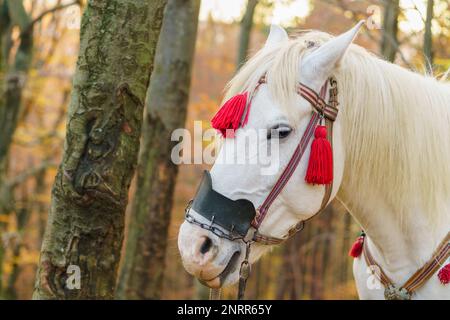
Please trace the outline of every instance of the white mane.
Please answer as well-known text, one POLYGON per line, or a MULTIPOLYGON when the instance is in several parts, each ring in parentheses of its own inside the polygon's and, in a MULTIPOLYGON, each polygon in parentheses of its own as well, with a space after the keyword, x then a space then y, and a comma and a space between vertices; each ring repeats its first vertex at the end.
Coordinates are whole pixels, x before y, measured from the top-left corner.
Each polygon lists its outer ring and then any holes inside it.
MULTIPOLYGON (((439 223, 449 214, 441 210, 441 205, 450 200, 450 85, 412 72, 378 58, 356 45, 352 45, 335 74, 339 90, 340 113, 346 157, 343 185, 350 186, 352 190, 360 190, 359 194, 351 194, 352 201, 364 202, 367 195, 364 186, 369 186, 380 193, 398 214, 403 218, 410 212, 412 204, 423 203, 433 226, 439 223)), ((331 38, 329 34, 314 31, 302 34, 275 48, 261 50, 245 64, 229 84, 225 99, 245 90, 252 90, 261 76, 267 72, 269 90, 278 103, 285 108, 286 113, 295 123, 298 119, 292 111, 292 104, 297 98, 294 88, 299 76, 298 72, 301 59, 307 49, 306 40, 322 43, 331 38)))

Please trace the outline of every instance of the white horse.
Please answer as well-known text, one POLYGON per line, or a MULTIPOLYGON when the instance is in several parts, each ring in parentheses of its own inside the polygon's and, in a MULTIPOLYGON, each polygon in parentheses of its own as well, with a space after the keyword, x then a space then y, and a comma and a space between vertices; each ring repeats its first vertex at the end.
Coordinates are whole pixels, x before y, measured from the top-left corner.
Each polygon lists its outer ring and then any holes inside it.
MULTIPOLYGON (((362 24, 337 37, 320 32, 311 31, 290 40, 284 28, 272 26, 265 46, 245 64, 229 84, 225 99, 245 91, 252 92, 261 76, 266 74, 267 82, 256 91, 247 125, 237 130, 234 139, 224 139, 220 153, 245 153, 245 130, 272 128, 283 132, 280 138, 280 170, 287 163, 306 127, 312 110, 311 105, 294 91, 295 85, 300 81, 317 92, 330 75, 337 79, 339 91, 339 114, 334 124, 333 135, 334 178, 331 199, 336 198, 341 201, 366 233, 367 246, 376 262, 395 284, 400 286, 430 259, 434 251, 450 230, 450 85, 432 78, 417 74, 383 60, 352 43, 362 24)), ((242 241, 230 241, 185 221, 180 228, 178 243, 185 269, 211 288, 235 284, 239 276, 239 265, 244 258, 245 246, 242 241)), ((260 228, 261 233, 276 237, 283 237, 291 227, 315 214, 320 207, 324 192, 324 186, 307 184, 304 180, 308 157, 306 153, 293 175, 270 209, 260 228)), ((216 164, 211 169, 213 188, 230 199, 248 199, 258 208, 276 181, 277 175, 261 175, 258 166, 253 164, 216 164)), ((384 287, 372 287, 365 260, 362 256, 354 260, 354 273, 360 299, 384 299, 384 287)), ((411 298, 416 299, 450 299, 450 287, 442 284, 434 274, 411 298)), ((257 261, 271 246, 255 244, 250 255, 250 263, 257 261)))

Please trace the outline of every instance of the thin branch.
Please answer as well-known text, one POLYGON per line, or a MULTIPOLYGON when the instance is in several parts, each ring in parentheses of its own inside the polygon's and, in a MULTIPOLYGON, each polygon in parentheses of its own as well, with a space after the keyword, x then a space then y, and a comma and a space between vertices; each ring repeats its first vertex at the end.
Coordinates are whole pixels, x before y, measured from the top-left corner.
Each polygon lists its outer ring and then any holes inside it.
POLYGON ((33 168, 27 170, 18 175, 13 179, 7 182, 7 187, 11 189, 19 185, 24 182, 29 178, 33 176, 35 176, 41 172, 49 168, 53 168, 57 167, 57 163, 50 161, 43 161, 41 164, 33 168))
POLYGON ((395 48, 397 52, 400 56, 404 64, 411 70, 415 70, 415 67, 409 63, 409 62, 406 58, 403 53, 400 49, 400 43, 397 42, 390 34, 386 33, 385 35, 388 40, 395 48))
POLYGON ((30 31, 35 24, 40 21, 46 16, 57 11, 62 10, 69 7, 74 5, 78 5, 81 6, 82 4, 81 0, 76 0, 66 4, 57 5, 54 7, 44 11, 40 14, 33 20, 32 20, 21 34, 26 33, 30 31))
POLYGON ((44 141, 53 138, 58 137, 58 129, 62 122, 65 120, 66 112, 65 106, 67 105, 70 94, 70 90, 66 90, 63 92, 63 96, 61 104, 58 110, 58 115, 55 120, 53 124, 48 127, 53 128, 53 130, 42 135, 31 141, 27 142, 23 142, 19 140, 14 140, 14 143, 24 147, 32 147, 38 145, 42 145, 44 141))
POLYGON ((22 2, 23 1, 11 0, 7 0, 6 2, 10 19, 11 19, 12 25, 18 25, 21 31, 26 29, 30 22, 30 18, 26 11, 22 2))
MULTIPOLYGON (((356 23, 360 21, 358 15, 363 16, 367 14, 366 12, 351 9, 341 0, 335 0, 333 4, 343 11, 349 11, 352 13, 351 17, 352 21, 356 23)), ((390 43, 394 46, 401 59, 403 62, 409 69, 414 70, 414 66, 410 64, 400 49, 401 42, 398 42, 393 39, 389 34, 387 34, 387 38, 390 43)), ((376 42, 380 42, 380 39, 376 37, 369 31, 365 31, 364 34, 366 35, 372 40, 376 42)), ((323 2, 327 2, 326 0, 322 0, 323 2)))
POLYGON ((416 3, 414 2, 416 1, 412 1, 413 5, 413 9, 418 12, 419 15, 423 23, 425 23, 425 19, 422 13, 419 9, 416 3))

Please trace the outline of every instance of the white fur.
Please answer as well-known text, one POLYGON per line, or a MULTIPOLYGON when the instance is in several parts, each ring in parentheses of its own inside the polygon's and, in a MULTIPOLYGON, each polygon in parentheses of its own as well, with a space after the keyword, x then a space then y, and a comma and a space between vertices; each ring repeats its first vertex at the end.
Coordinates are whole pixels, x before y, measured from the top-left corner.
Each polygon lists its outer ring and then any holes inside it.
MULTIPOLYGON (((261 75, 267 73, 267 83, 259 89, 253 102, 247 126, 237 131, 236 139, 225 139, 221 152, 240 154, 245 151, 244 133, 247 129, 270 128, 276 118, 287 122, 296 130, 280 144, 280 172, 289 159, 309 120, 311 106, 294 92, 295 83, 301 81, 317 91, 331 74, 337 78, 339 90, 340 113, 334 125, 333 136, 334 172, 333 199, 337 193, 339 199, 367 233, 370 248, 375 259, 394 282, 400 285, 428 260, 438 244, 450 229, 450 141, 449 137, 450 119, 450 85, 408 71, 375 57, 362 48, 351 44, 362 24, 335 38, 320 32, 309 32, 291 40, 277 27, 273 27, 264 48, 248 61, 229 84, 225 99, 244 91, 252 91, 261 75), (307 41, 316 41, 320 46, 308 47, 307 41)), ((293 176, 272 206, 260 229, 262 233, 280 237, 299 221, 311 217, 319 209, 324 191, 323 186, 312 186, 305 183, 304 179, 309 151, 309 147, 293 176)), ((257 165, 215 164, 211 171, 214 189, 232 199, 247 198, 257 206, 261 204, 279 175, 262 176, 257 165)), ((367 285, 368 276, 363 258, 355 259, 354 270, 359 296, 364 299, 383 299, 383 290, 370 290, 367 285)), ((450 299, 450 290, 439 283, 434 275, 413 297, 419 299, 443 298, 450 299)), ((224 261, 236 247, 236 242, 213 239, 218 249, 217 260, 224 261)), ((184 223, 179 235, 180 251, 186 251, 184 240, 204 233, 197 227, 186 227, 184 223)), ((269 247, 255 244, 250 258, 254 263, 269 247)), ((186 254, 182 253, 184 264, 194 260, 196 253, 186 254)), ((238 279, 236 270, 222 285, 234 283, 238 279)), ((217 272, 222 271, 226 263, 215 268, 217 272)))

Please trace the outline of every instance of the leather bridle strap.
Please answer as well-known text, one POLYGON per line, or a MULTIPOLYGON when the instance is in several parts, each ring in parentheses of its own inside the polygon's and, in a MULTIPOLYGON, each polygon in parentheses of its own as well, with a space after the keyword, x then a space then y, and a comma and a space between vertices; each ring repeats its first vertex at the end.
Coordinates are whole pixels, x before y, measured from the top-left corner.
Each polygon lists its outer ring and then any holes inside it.
POLYGON ((303 155, 306 148, 309 143, 316 127, 319 122, 320 118, 319 113, 313 112, 310 120, 303 136, 302 137, 300 142, 295 150, 293 155, 287 165, 285 169, 264 201, 262 205, 258 208, 256 216, 252 223, 253 227, 258 228, 261 224, 267 213, 270 207, 273 202, 281 192, 289 180, 296 168, 303 155))
MULTIPOLYGON (((243 240, 246 245, 245 257, 241 264, 239 272, 238 300, 243 299, 247 280, 250 272, 249 256, 252 241, 267 245, 275 245, 281 243, 303 228, 305 221, 302 221, 288 231, 287 237, 279 238, 262 235, 258 230, 268 211, 271 205, 283 189, 296 169, 311 139, 318 124, 324 119, 327 130, 328 139, 332 144, 332 139, 333 133, 332 128, 338 112, 337 91, 337 84, 334 78, 329 79, 331 87, 329 100, 330 104, 325 103, 325 99, 328 86, 328 79, 325 83, 318 94, 313 90, 306 86, 300 83, 297 88, 297 93, 307 100, 315 110, 312 113, 311 118, 302 137, 286 167, 266 198, 261 206, 256 210, 256 214, 246 235, 243 240)), ((325 185, 325 193, 319 210, 314 216, 322 212, 328 203, 331 196, 332 184, 325 185)), ((256 92, 261 85, 267 81, 264 75, 260 79, 247 104, 244 117, 248 113, 251 102, 256 92)), ((210 299, 213 299, 220 296, 220 291, 211 291, 210 299)))
POLYGON ((330 103, 328 104, 324 101, 328 82, 329 80, 332 87, 331 91, 336 87, 336 83, 335 79, 331 78, 324 84, 319 95, 313 90, 300 82, 297 88, 297 93, 309 102, 315 108, 318 113, 323 115, 328 120, 335 121, 338 114, 337 101, 332 99, 337 99, 337 96, 330 94, 330 103))
POLYGON ((421 269, 417 270, 415 274, 405 283, 403 287, 409 292, 413 292, 419 288, 437 271, 450 256, 450 232, 440 245, 437 250, 432 257, 421 269))
MULTIPOLYGON (((330 102, 336 102, 333 106, 324 102, 328 86, 328 81, 323 85, 319 94, 305 85, 300 83, 297 88, 297 92, 310 103, 317 112, 312 112, 311 118, 301 139, 290 160, 275 184, 261 206, 257 209, 257 213, 251 225, 256 229, 259 228, 273 202, 281 192, 296 169, 314 133, 315 129, 323 117, 328 130, 328 139, 332 143, 332 125, 337 115, 337 92, 331 91, 336 89, 336 83, 334 79, 329 79, 332 86, 330 93, 330 102)), ((277 244, 285 240, 271 237, 266 237, 256 232, 255 236, 255 240, 267 244, 277 244)), ((322 211, 327 204, 331 195, 332 185, 330 184, 325 186, 325 194, 318 213, 322 211)), ((294 231, 298 231, 303 224, 303 220, 301 223, 294 227, 294 231)), ((265 83, 265 78, 263 77, 258 83, 265 83)), ((288 237, 296 233, 290 230, 288 237)))
POLYGON ((378 270, 372 270, 377 272, 375 272, 375 273, 379 281, 386 287, 392 285, 392 281, 391 280, 383 271, 375 261, 369 250, 367 245, 367 241, 364 241, 363 246, 363 252, 366 262, 367 266, 373 266, 377 267, 378 270))
MULTIPOLYGON (((327 130, 327 138, 330 143, 333 151, 333 124, 337 116, 338 110, 338 99, 337 94, 338 96, 337 82, 335 78, 331 77, 329 80, 330 87, 329 92, 329 104, 324 104, 324 114, 328 114, 328 116, 325 115, 325 123, 327 130), (333 117, 329 116, 333 113, 333 117)), ((331 183, 325 186, 325 193, 322 202, 321 207, 318 212, 307 220, 307 221, 311 219, 322 212, 325 208, 330 200, 333 187, 333 180, 331 183)))
MULTIPOLYGON (((406 281, 404 285, 399 288, 405 290, 409 296, 422 286, 423 286, 428 279, 437 271, 450 256, 450 231, 437 248, 433 255, 427 263, 419 269, 406 281)), ((374 259, 368 248, 367 241, 364 241, 363 248, 363 252, 367 266, 376 266, 378 270, 375 273, 378 278, 385 288, 396 287, 393 282, 384 272, 374 259)))
MULTIPOLYGON (((302 137, 286 167, 266 198, 263 203, 256 211, 256 215, 251 224, 252 227, 244 240, 246 244, 246 249, 245 258, 240 267, 238 293, 238 300, 243 299, 247 280, 249 276, 250 269, 248 258, 250 251, 251 242, 253 241, 267 245, 273 245, 281 243, 303 228, 305 222, 302 221, 288 231, 287 237, 283 238, 278 238, 262 235, 258 230, 268 211, 271 205, 283 189, 296 169, 314 133, 316 127, 324 117, 329 141, 332 142, 332 126, 337 114, 337 92, 336 81, 330 78, 330 83, 332 87, 330 91, 330 102, 334 103, 333 106, 326 104, 324 100, 328 86, 328 79, 321 89, 319 95, 308 87, 300 83, 298 87, 297 92, 308 101, 309 101, 315 110, 312 113, 311 118, 302 137)), ((324 196, 319 211, 313 217, 323 211, 327 204, 330 198, 332 189, 332 183, 325 186, 324 196)), ((266 79, 263 76, 259 81, 252 97, 261 84, 265 83, 266 79)))

